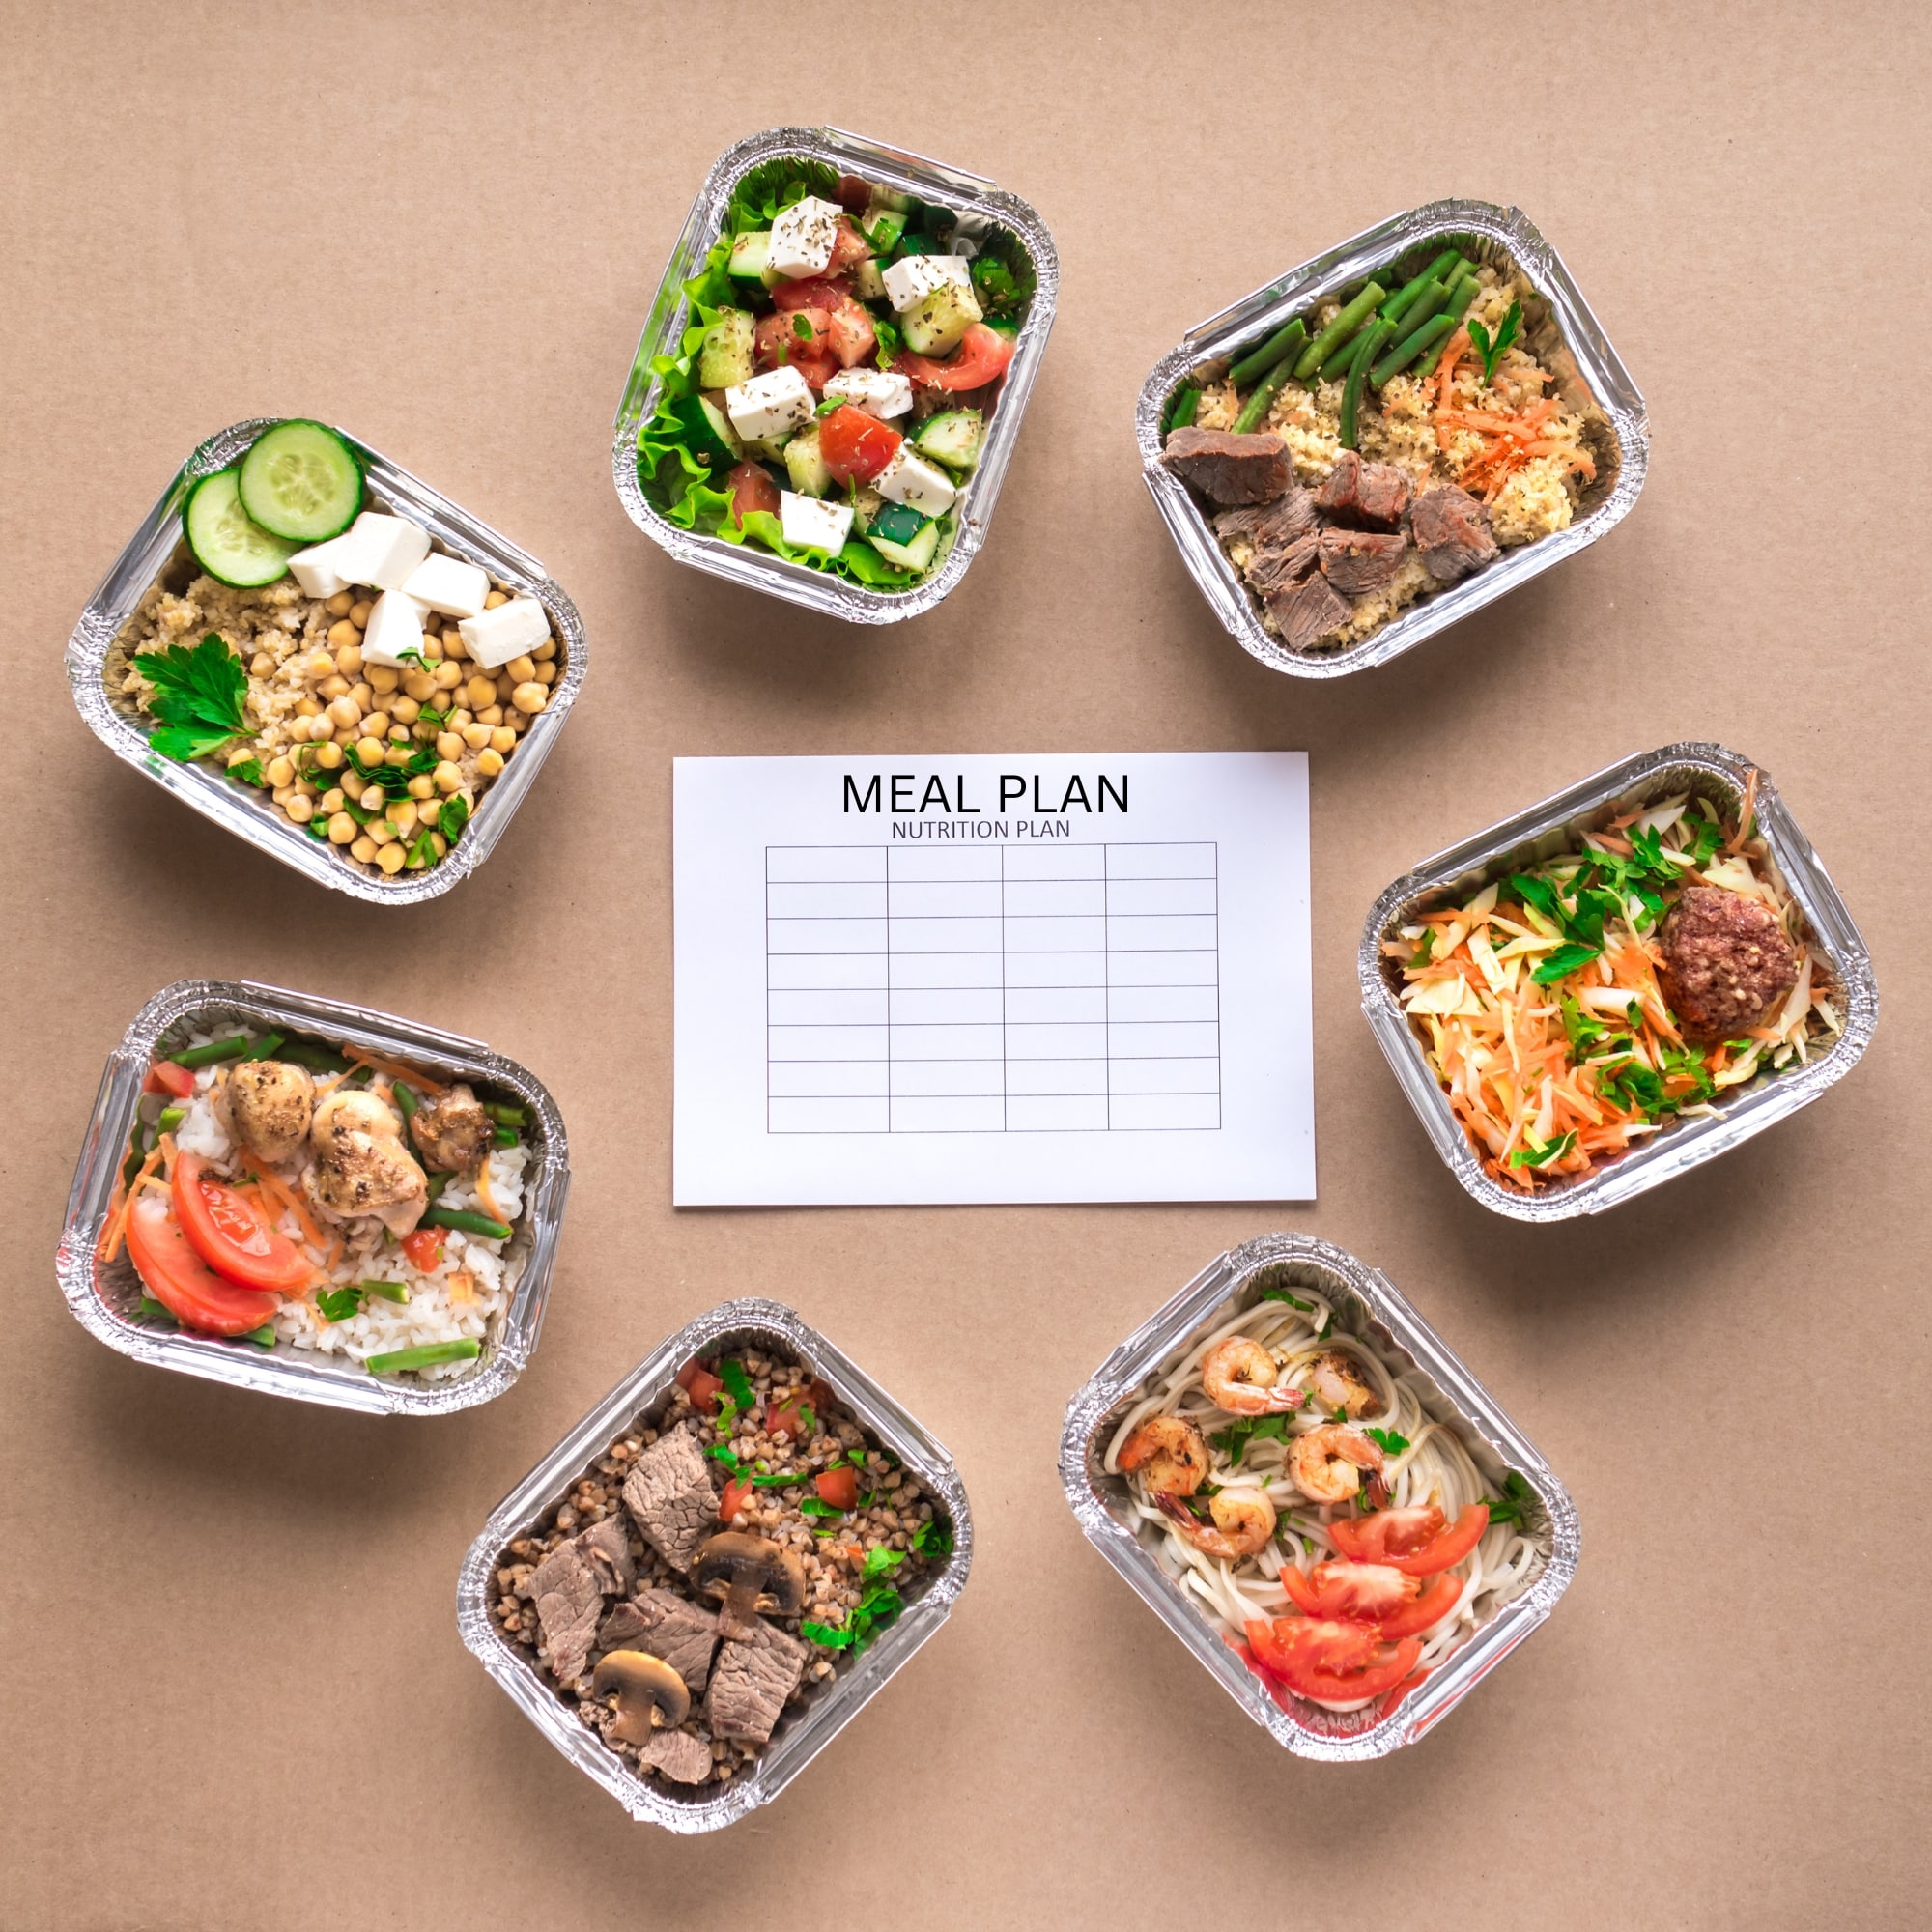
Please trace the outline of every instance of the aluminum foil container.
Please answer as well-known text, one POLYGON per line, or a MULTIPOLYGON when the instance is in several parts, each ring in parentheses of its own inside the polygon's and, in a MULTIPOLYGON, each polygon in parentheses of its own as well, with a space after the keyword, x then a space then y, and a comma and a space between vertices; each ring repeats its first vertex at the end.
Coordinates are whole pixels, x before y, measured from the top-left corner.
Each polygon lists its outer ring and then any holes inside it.
POLYGON ((273 1395, 374 1413, 431 1415, 469 1408, 495 1399, 515 1381, 537 1346, 569 1185, 568 1148, 561 1116, 546 1087, 523 1065, 478 1042, 407 1019, 251 981, 182 980, 157 992, 136 1015, 106 1065, 71 1187, 57 1255, 58 1278, 71 1313, 99 1341, 137 1361, 273 1395), (525 1263, 512 1300, 470 1375, 430 1383, 409 1376, 379 1378, 349 1359, 280 1346, 269 1352, 243 1340, 226 1340, 143 1325, 133 1316, 143 1290, 126 1251, 105 1266, 96 1259, 150 1062, 157 1051, 198 1030, 237 1023, 305 1033, 415 1064, 442 1077, 476 1082, 515 1094, 527 1111, 536 1162, 527 1173, 526 1207, 506 1253, 525 1263))
POLYGON ((1492 1210, 1524 1221, 1554 1221, 1613 1207, 1738 1145, 1815 1099, 1852 1069, 1869 1043, 1877 1018, 1877 990, 1868 950, 1825 867, 1762 767, 1757 767, 1756 821, 1776 870, 1803 912, 1808 937, 1838 984, 1844 1032, 1804 1065, 1764 1073, 1717 1098, 1715 1116, 1678 1120, 1618 1158, 1524 1193, 1489 1174, 1456 1116, 1398 1002, 1400 972, 1379 949, 1423 913, 1478 891, 1492 879, 1556 854, 1610 818, 1685 790, 1708 798, 1728 817, 1738 812, 1754 762, 1716 743, 1684 742, 1630 757, 1414 867, 1381 893, 1366 921, 1357 962, 1363 1009, 1379 1045, 1438 1152, 1467 1192, 1492 1210))
POLYGON ((845 1354, 790 1308, 767 1299, 746 1298, 724 1302, 665 1340, 604 1397, 494 1510, 464 1559, 457 1585, 458 1629, 465 1643, 507 1695, 562 1755, 618 1801, 631 1817, 680 1833, 701 1833, 730 1826, 777 1797, 939 1629, 964 1587, 972 1558, 973 1533, 966 1494, 948 1449, 845 1354), (863 1653, 781 1717, 771 1742, 744 1774, 726 1784, 683 1791, 642 1776, 581 1720, 541 1673, 530 1655, 504 1636, 489 1610, 498 1593, 493 1578, 507 1544, 534 1531, 619 1434, 662 1410, 680 1368, 696 1357, 741 1344, 771 1350, 807 1366, 830 1386, 853 1417, 920 1479, 952 1523, 954 1548, 949 1559, 863 1653))
POLYGON ((1308 1236, 1265 1235, 1217 1258, 1114 1351, 1067 1406, 1059 1465, 1067 1501, 1088 1539, 1256 1722, 1299 1757, 1348 1762, 1384 1756, 1422 1736, 1548 1616, 1575 1575, 1581 1541, 1577 1513, 1566 1488, 1502 1408, 1382 1274, 1341 1249, 1308 1236), (1367 1340, 1401 1376, 1420 1373, 1424 1409, 1454 1433, 1493 1486, 1514 1468, 1533 1489, 1540 1513, 1526 1519, 1530 1532, 1544 1547, 1544 1563, 1520 1597, 1496 1611, 1391 1712, 1378 1705, 1344 1715, 1296 1701, 1293 1712, 1283 1708, 1233 1648, 1223 1629, 1160 1563, 1154 1543, 1140 1540, 1124 1479, 1101 1467, 1108 1440, 1151 1377, 1177 1357, 1193 1338, 1275 1284, 1312 1288, 1334 1305, 1337 1329, 1367 1340))
POLYGON ((616 413, 612 448, 613 480, 626 513, 643 532, 677 560, 832 616, 858 623, 890 624, 931 611, 957 584, 984 541, 1055 314, 1059 275, 1058 257, 1047 227, 1030 205, 980 177, 836 128, 781 128, 748 137, 724 153, 706 178, 659 284, 616 413), (662 384, 650 370, 653 356, 675 354, 689 315, 682 285, 696 274, 721 233, 735 185, 755 164, 778 157, 813 159, 953 212, 967 239, 1004 230, 1026 251, 1036 274, 1036 288, 1018 335, 1015 353, 995 396, 980 458, 958 501, 953 548, 934 574, 901 590, 874 589, 785 559, 755 546, 680 528, 647 499, 637 473, 639 432, 657 408, 662 384))
POLYGON ((545 709, 534 718, 446 859, 419 873, 367 874, 275 810, 271 803, 201 762, 182 763, 152 751, 145 727, 105 684, 105 666, 116 638, 156 581, 177 569, 184 583, 197 572, 182 532, 182 508, 195 480, 236 462, 261 433, 282 418, 263 417, 238 423, 204 441, 182 465, 96 591, 69 640, 64 661, 77 707, 91 729, 110 750, 193 809, 325 887, 380 904, 412 904, 440 896, 481 867, 502 836, 554 745, 583 682, 587 652, 582 623, 574 604, 536 560, 413 475, 340 429, 365 469, 366 506, 392 511, 420 523, 442 548, 542 602, 560 645, 560 670, 545 709))
POLYGON ((1477 201, 1442 200, 1393 217, 1287 272, 1197 327, 1154 366, 1141 392, 1135 415, 1144 477, 1193 578, 1225 627, 1251 655, 1274 668, 1300 677, 1331 678, 1388 662, 1591 544, 1629 514, 1641 488, 1647 465, 1649 433, 1644 401, 1560 257, 1520 211, 1477 201), (1570 528, 1507 551, 1488 566, 1416 603, 1367 638, 1346 647, 1297 653, 1263 625, 1261 612, 1193 497, 1160 463, 1162 418, 1175 393, 1188 379, 1215 378, 1296 314, 1399 262, 1406 275, 1451 243, 1480 263, 1519 268, 1538 293, 1524 307, 1522 341, 1557 378, 1551 392, 1586 421, 1585 437, 1598 468, 1570 528))

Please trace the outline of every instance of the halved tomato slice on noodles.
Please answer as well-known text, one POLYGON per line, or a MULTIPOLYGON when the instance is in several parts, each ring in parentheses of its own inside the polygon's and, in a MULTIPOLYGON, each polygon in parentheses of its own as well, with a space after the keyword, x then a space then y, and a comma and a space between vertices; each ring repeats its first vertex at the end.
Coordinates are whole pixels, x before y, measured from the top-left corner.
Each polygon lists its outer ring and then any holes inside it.
POLYGON ((1329 1706, 1366 1702, 1396 1687, 1409 1676, 1421 1657, 1421 1643, 1413 1635, 1389 1644, 1374 1627, 1305 1617, 1250 1622, 1246 1627, 1249 1642, 1263 1665, 1299 1695, 1329 1706))
POLYGON ((275 1229, 245 1195, 205 1176, 203 1158, 184 1151, 176 1160, 172 1188, 174 1214, 183 1234, 203 1262, 221 1276, 243 1287, 285 1294, 298 1293, 318 1271, 298 1246, 275 1229))
POLYGON ((1330 1536, 1344 1555, 1356 1561, 1390 1566, 1412 1577, 1433 1576, 1463 1560, 1474 1549, 1489 1524, 1488 1506, 1480 1501, 1462 1510, 1454 1525, 1445 1528, 1442 1512, 1433 1505, 1381 1511, 1360 1519, 1337 1520, 1329 1525, 1330 1536))
POLYGON ((145 1188, 128 1212, 126 1234, 129 1257, 146 1290, 185 1327, 223 1337, 253 1333, 271 1319, 280 1303, 277 1295, 240 1288, 213 1273, 186 1241, 166 1202, 156 1193, 145 1188))

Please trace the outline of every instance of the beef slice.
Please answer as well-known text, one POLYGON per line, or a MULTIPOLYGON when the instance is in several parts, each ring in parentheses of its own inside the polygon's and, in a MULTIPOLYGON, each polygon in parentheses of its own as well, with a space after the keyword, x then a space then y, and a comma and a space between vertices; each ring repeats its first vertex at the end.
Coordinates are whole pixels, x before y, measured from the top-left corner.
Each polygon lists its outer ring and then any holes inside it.
POLYGON ((645 1539, 680 1573, 688 1570, 696 1546, 716 1527, 717 1499, 705 1460, 691 1431, 682 1428, 669 1431, 640 1454, 622 1490, 624 1503, 645 1539))
POLYGON ((1364 462, 1356 451, 1344 449, 1339 455, 1334 468, 1316 495, 1316 506, 1341 526, 1392 529, 1398 525, 1410 500, 1411 487, 1407 474, 1395 465, 1364 462))
POLYGON ((1265 602, 1285 643, 1292 649, 1308 650, 1350 618, 1350 607, 1332 587, 1325 577, 1318 572, 1267 597, 1265 602))
POLYGON ((724 1642, 719 1655, 703 1706, 705 1719, 715 1738, 766 1743, 785 1703, 802 1677, 810 1647, 803 1641, 760 1618, 753 1636, 724 1642))
POLYGON ((1248 505, 1265 502, 1284 494, 1292 480, 1287 449, 1281 439, 1272 433, 1245 434, 1187 427, 1171 431, 1161 460, 1171 471, 1217 505, 1248 505))
POLYGON ((716 1613, 665 1589, 653 1589, 612 1607, 596 1634, 598 1650, 640 1649, 662 1660, 677 1672, 695 1698, 703 1692, 720 1637, 716 1613))
POLYGON ((1405 533, 1328 529, 1321 537, 1319 559, 1321 571, 1339 593, 1353 598, 1385 588, 1393 580, 1408 548, 1405 533))
POLYGON ((602 1613, 605 1593, 630 1587, 633 1572, 622 1521, 609 1517, 588 1530, 553 1550, 532 1572, 527 1588, 538 1612, 553 1673, 561 1684, 572 1684, 583 1673, 602 1613))
POLYGON ((1411 533, 1425 566, 1436 582, 1452 582, 1494 558, 1499 553, 1483 504, 1469 493, 1452 484, 1427 490, 1415 501, 1411 515, 1411 533))
POLYGON ((709 1746, 685 1730, 659 1730, 639 1749, 639 1763, 674 1782, 693 1785, 704 1783, 711 1775, 713 1760, 709 1746))

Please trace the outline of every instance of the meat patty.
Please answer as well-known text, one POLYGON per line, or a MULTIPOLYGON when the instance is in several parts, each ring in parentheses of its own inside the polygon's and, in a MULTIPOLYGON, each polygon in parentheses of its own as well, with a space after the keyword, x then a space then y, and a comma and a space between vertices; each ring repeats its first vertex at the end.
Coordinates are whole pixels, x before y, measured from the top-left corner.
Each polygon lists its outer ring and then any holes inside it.
POLYGON ((1339 453, 1334 469, 1316 494, 1316 505, 1339 525, 1393 530, 1410 501, 1411 486, 1407 473, 1395 465, 1365 463, 1356 451, 1345 449, 1339 453))
POLYGON ((1283 495, 1292 479, 1286 444, 1272 433, 1239 435, 1230 432, 1196 429, 1190 426, 1169 432, 1161 461, 1179 478, 1218 505, 1261 504, 1283 495))
POLYGON ((1319 571, 1265 599, 1285 643, 1292 649, 1306 650, 1350 619, 1350 607, 1319 571))
POLYGON ((1441 582, 1455 582, 1499 554, 1483 504, 1471 494, 1452 484, 1427 490, 1415 500, 1411 513, 1410 529, 1421 558, 1433 578, 1441 582))
POLYGON ((1342 529, 1324 529, 1320 542, 1320 568, 1340 594, 1352 598, 1385 588, 1393 580, 1407 550, 1407 537, 1400 531, 1386 533, 1342 529))
POLYGON ((1659 978, 1666 1003, 1686 1037, 1701 1044, 1718 1044, 1765 1023, 1795 986, 1800 969, 1797 952, 1776 915, 1760 901, 1729 890, 1708 886, 1689 886, 1670 909, 1658 934, 1664 961, 1659 978))

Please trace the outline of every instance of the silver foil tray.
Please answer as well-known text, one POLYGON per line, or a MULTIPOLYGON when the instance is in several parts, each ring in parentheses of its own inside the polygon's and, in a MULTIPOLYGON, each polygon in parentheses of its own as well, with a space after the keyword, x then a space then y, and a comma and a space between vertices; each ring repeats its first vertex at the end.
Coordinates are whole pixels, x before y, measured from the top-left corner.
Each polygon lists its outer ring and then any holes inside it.
POLYGON ((562 1755, 619 1802, 631 1817, 681 1833, 700 1833, 730 1826, 778 1796, 939 1629, 966 1584, 974 1537, 965 1491, 948 1449, 845 1354, 788 1307, 771 1300, 746 1298, 723 1303, 668 1338, 601 1400, 494 1510, 464 1559, 457 1585, 458 1627, 463 1640, 507 1695, 562 1755), (787 1706, 770 1744, 741 1777, 686 1795, 640 1776, 578 1718, 540 1672, 530 1656, 504 1636, 490 1612, 496 1569, 508 1543, 534 1530, 615 1437, 665 1402, 683 1364, 722 1348, 748 1343, 774 1350, 805 1365, 827 1383, 854 1417, 917 1476, 951 1519, 955 1544, 952 1555, 866 1650, 798 1707, 787 1706))
POLYGON ((1398 1000, 1400 975, 1380 947, 1424 912, 1480 890, 1491 879, 1557 854, 1611 817, 1689 788, 1735 817, 1754 762, 1716 743, 1685 742, 1628 757, 1416 866, 1385 889, 1367 917, 1357 958, 1362 1007, 1379 1046, 1439 1154, 1468 1193, 1495 1212, 1525 1221, 1552 1221, 1596 1212, 1625 1201, 1742 1143, 1810 1102, 1852 1069, 1870 1041, 1877 1018, 1877 990, 1868 951, 1826 868, 1761 766, 1754 812, 1773 866, 1804 914, 1809 938, 1838 983, 1844 1032, 1804 1065, 1761 1074, 1715 1100, 1716 1115, 1674 1122, 1620 1157, 1524 1193, 1491 1176, 1456 1117, 1398 1000))
POLYGON ((370 504, 409 516, 449 552, 540 600, 561 643, 559 674, 545 709, 534 717, 497 779, 480 795, 475 812, 446 859, 419 873, 366 874, 280 814, 270 803, 201 762, 182 763, 152 751, 145 727, 106 690, 105 666, 115 639, 149 589, 174 565, 185 580, 197 573, 182 536, 181 509, 196 479, 235 462, 264 430, 282 418, 263 417, 238 423, 206 440, 182 465, 94 594, 67 644, 65 666, 77 707, 91 729, 111 751, 194 810, 323 886, 377 904, 412 904, 440 896, 482 866, 509 825, 561 730, 586 674, 587 645, 579 611, 541 564, 412 474, 338 428, 363 466, 370 504))
POLYGON ((158 991, 140 1010, 107 1062, 71 1186, 56 1261, 61 1289, 73 1315, 99 1341, 137 1361, 270 1394, 374 1413, 435 1415, 471 1407, 497 1398, 514 1382, 537 1346, 569 1187, 568 1149, 562 1119, 548 1090, 526 1067, 477 1042, 402 1018, 250 981, 183 980, 158 991), (126 1251, 104 1267, 95 1259, 151 1059, 163 1038, 228 1022, 302 1032, 420 1065, 440 1076, 482 1082, 516 1094, 529 1113, 528 1136, 537 1157, 526 1179, 526 1208, 506 1253, 525 1264, 510 1301, 473 1372, 460 1378, 423 1384, 411 1378, 380 1378, 344 1359, 281 1346, 268 1353, 251 1344, 148 1327, 132 1319, 142 1287, 126 1251))
POLYGON ((1264 1236, 1217 1258, 1116 1350, 1070 1401, 1062 1436, 1060 1468, 1066 1498, 1087 1538, 1252 1719, 1293 1753, 1326 1762, 1382 1757, 1421 1737, 1549 1614, 1575 1575, 1581 1541, 1571 1496, 1547 1463, 1488 1392, 1380 1272, 1328 1243, 1302 1235, 1264 1236), (1337 1714, 1296 1701, 1293 1713, 1278 1704, 1196 1600, 1170 1575, 1136 1530, 1124 1482, 1100 1466, 1108 1437, 1150 1377, 1200 1332, 1274 1282, 1310 1287, 1332 1301, 1338 1328, 1363 1336, 1403 1375, 1420 1372, 1424 1409, 1452 1429, 1484 1475, 1499 1485, 1506 1470, 1518 1470, 1534 1490, 1542 1514, 1543 1566, 1522 1594, 1491 1617, 1393 1711, 1337 1714))
POLYGON ((1192 577, 1225 627, 1254 658, 1292 676, 1336 678, 1393 659, 1596 541, 1630 512, 1643 484, 1650 438, 1644 401, 1558 254, 1520 211, 1476 201, 1444 199, 1395 216, 1287 272, 1196 327, 1154 366, 1139 395, 1135 423, 1145 480, 1192 577), (1523 340, 1553 374, 1566 409, 1582 414, 1598 471, 1570 528, 1514 549, 1460 582, 1435 591, 1355 644, 1332 650, 1293 651, 1264 626, 1259 609, 1186 487, 1161 465, 1161 419, 1179 384, 1204 373, 1215 378, 1292 317, 1398 260, 1452 243, 1482 262, 1516 265, 1538 292, 1525 308, 1523 340))
POLYGON ((981 178, 836 128, 781 128, 748 137, 723 154, 704 181, 656 292, 614 419, 612 479, 626 513, 640 530, 677 560, 832 616, 858 623, 890 624, 931 611, 957 584, 984 541, 1055 314, 1059 277, 1058 255, 1044 222, 1029 204, 981 178), (951 552, 935 574, 901 590, 874 589, 780 557, 760 548, 677 527, 648 499, 638 477, 637 437, 657 407, 661 384, 650 367, 653 356, 674 353, 689 314, 682 285, 697 273, 722 229, 735 185, 753 166, 779 156, 812 159, 951 210, 980 234, 1004 229, 1026 250, 1037 281, 1010 362, 996 393, 980 459, 958 498, 956 535, 951 552))

